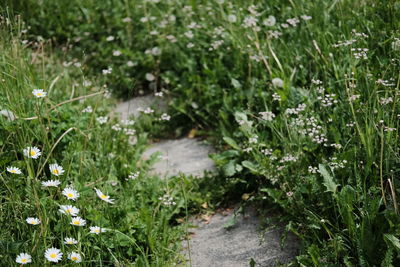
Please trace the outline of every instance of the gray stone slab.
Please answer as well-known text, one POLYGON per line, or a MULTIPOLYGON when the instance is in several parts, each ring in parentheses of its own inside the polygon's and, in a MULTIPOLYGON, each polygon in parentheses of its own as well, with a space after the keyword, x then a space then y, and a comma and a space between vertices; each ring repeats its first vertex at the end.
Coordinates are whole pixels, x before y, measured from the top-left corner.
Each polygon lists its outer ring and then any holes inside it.
POLYGON ((265 232, 259 231, 259 220, 254 211, 250 211, 247 216, 237 215, 236 219, 236 223, 230 230, 224 227, 231 219, 234 214, 232 210, 226 215, 219 213, 215 214, 207 224, 197 219, 194 223, 199 228, 190 228, 189 231, 195 233, 190 240, 191 265, 189 259, 189 254, 187 248, 187 244, 183 244, 184 248, 186 246, 184 253, 187 260, 186 266, 199 267, 207 267, 211 266, 226 267, 243 267, 248 266, 252 257, 256 263, 256 266, 276 266, 282 263, 286 263, 295 257, 298 247, 298 240, 294 235, 289 234, 286 240, 283 250, 280 245, 281 236, 283 232, 281 227, 277 227, 271 230, 265 232))
POLYGON ((153 144, 150 148, 145 151, 143 157, 148 160, 153 153, 160 152, 161 154, 158 162, 154 164, 151 173, 165 177, 174 176, 182 173, 186 175, 201 176, 207 171, 213 172, 215 169, 214 162, 210 159, 208 155, 213 152, 212 148, 209 146, 196 139, 184 138, 176 140, 168 140, 153 144))
POLYGON ((153 96, 154 95, 148 95, 144 96, 139 96, 127 101, 118 103, 115 112, 119 113, 122 120, 126 120, 127 119, 131 116, 137 117, 140 113, 139 109, 145 109, 149 107, 154 107, 159 112, 163 112, 167 110, 167 105, 165 100, 161 98, 153 96))

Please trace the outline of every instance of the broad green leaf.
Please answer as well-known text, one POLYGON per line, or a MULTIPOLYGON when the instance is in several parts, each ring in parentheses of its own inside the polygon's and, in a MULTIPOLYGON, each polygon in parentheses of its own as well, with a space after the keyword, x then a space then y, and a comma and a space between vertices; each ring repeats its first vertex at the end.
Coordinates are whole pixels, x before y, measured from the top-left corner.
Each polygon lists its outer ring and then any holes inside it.
POLYGON ((331 192, 335 194, 336 194, 338 185, 334 182, 333 178, 329 172, 327 170, 323 164, 319 164, 319 170, 324 180, 323 184, 326 186, 327 190, 327 192, 331 192))
POLYGON ((253 163, 249 161, 242 161, 241 165, 247 168, 253 172, 258 173, 258 169, 257 165, 256 165, 253 163))
POLYGON ((232 147, 238 150, 240 150, 240 147, 238 145, 232 138, 228 137, 223 137, 223 140, 232 147))

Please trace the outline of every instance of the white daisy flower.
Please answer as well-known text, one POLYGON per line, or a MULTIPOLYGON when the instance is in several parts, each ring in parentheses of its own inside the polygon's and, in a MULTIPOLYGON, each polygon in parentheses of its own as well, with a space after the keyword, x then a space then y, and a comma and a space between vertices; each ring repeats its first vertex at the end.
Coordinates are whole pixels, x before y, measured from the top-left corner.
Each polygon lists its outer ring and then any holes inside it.
POLYGON ((79 263, 82 261, 82 258, 80 254, 75 252, 73 252, 68 255, 68 259, 69 259, 74 262, 79 263))
POLYGON ((48 261, 52 262, 56 262, 61 261, 63 253, 58 249, 53 247, 48 249, 45 252, 45 256, 48 261))
POLYGON ((37 218, 32 217, 28 217, 26 220, 27 223, 32 225, 36 225, 40 224, 41 221, 37 218))
POLYGON ((7 167, 7 171, 10 173, 15 174, 21 174, 22 172, 19 168, 11 166, 9 167, 7 167))
POLYGON ((69 245, 77 244, 79 242, 75 239, 70 237, 65 237, 64 242, 64 244, 69 245))
POLYGON ((42 186, 47 187, 57 187, 62 183, 58 180, 47 180, 49 181, 44 181, 40 184, 42 184, 42 186))
POLYGON ((33 95, 38 98, 44 98, 47 94, 48 93, 43 91, 45 90, 41 89, 34 89, 32 92, 33 95))
POLYGON ((23 153, 26 157, 36 159, 40 157, 41 153, 40 149, 39 149, 35 146, 33 147, 28 147, 23 150, 23 153))
POLYGON ((58 176, 63 174, 64 172, 64 171, 63 167, 59 165, 56 163, 54 164, 50 164, 49 166, 50 172, 54 175, 58 176))
POLYGON ((69 224, 77 226, 82 226, 86 225, 86 220, 85 220, 78 216, 79 217, 73 217, 71 223, 69 224))
POLYGON ((62 194, 67 197, 67 199, 75 200, 80 196, 78 192, 75 189, 68 187, 66 188, 62 191, 62 194))
POLYGON ((27 264, 32 262, 32 259, 30 255, 26 253, 20 253, 16 258, 16 262, 20 264, 27 264))
POLYGON ((106 195, 101 191, 98 189, 94 188, 96 192, 96 193, 100 199, 107 202, 111 204, 115 204, 113 203, 114 199, 110 199, 110 196, 106 195))
POLYGON ((61 205, 59 211, 60 212, 64 214, 67 214, 75 217, 76 216, 78 215, 79 211, 79 209, 74 206, 70 205, 61 205))
POLYGON ((97 234, 99 234, 107 231, 106 230, 105 228, 102 228, 98 226, 93 226, 91 227, 90 228, 90 233, 97 234))

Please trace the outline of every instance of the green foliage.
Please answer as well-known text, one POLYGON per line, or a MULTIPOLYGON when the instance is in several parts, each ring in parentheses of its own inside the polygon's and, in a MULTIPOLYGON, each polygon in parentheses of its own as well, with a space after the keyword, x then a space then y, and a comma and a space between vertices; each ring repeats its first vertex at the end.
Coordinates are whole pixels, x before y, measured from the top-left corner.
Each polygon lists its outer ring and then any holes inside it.
MULTIPOLYGON (((185 1, 177 0, 155 1, 49 1, 7 1, 11 12, 22 15, 30 29, 23 37, 32 42, 43 37, 64 48, 67 68, 74 68, 81 63, 83 72, 106 84, 117 94, 127 98, 131 94, 163 91, 169 94, 174 125, 185 125, 176 132, 195 126, 210 131, 222 152, 212 156, 220 170, 226 188, 217 187, 218 196, 237 196, 252 192, 258 200, 275 202, 291 221, 288 228, 302 238, 303 248, 296 261, 302 266, 354 266, 399 265, 398 241, 400 225, 397 197, 399 150, 398 134, 400 41, 400 4, 395 0, 381 1, 364 0, 352 1, 220 1, 185 1)), ((53 127, 57 134, 49 133, 42 126, 40 134, 32 130, 42 125, 31 122, 26 138, 36 143, 45 135, 46 147, 50 147, 58 136, 71 127, 72 123, 61 126, 63 121, 72 121, 75 112, 66 110, 58 115, 60 127, 53 127)), ((161 131, 151 118, 146 118, 136 126, 141 131, 161 131)), ((37 106, 29 102, 16 113, 29 118, 37 106)), ((76 151, 85 151, 91 143, 75 131, 64 138, 80 138, 84 145, 76 151)), ((35 86, 47 88, 54 75, 45 79, 33 79, 35 86)), ((24 88, 29 80, 18 72, 20 82, 9 87, 24 88)), ((12 103, 26 96, 20 93, 2 97, 12 103)), ((5 166, 16 159, 13 155, 3 155, 0 162, 5 166)), ((84 125, 89 121, 104 135, 108 134, 82 115, 77 122, 84 125)), ((111 164, 104 159, 100 162, 89 153, 92 164, 111 164)), ((48 122, 54 117, 44 112, 41 121, 48 122)), ((114 168, 116 178, 122 169, 120 164, 114 168)), ((5 124, 8 133, 16 126, 5 124)), ((1 138, 4 147, 9 139, 1 138)), ((75 175, 82 169, 71 169, 75 175)), ((140 215, 148 218, 148 212, 140 215)), ((195 202, 201 202, 197 196, 195 202)))
POLYGON ((16 266, 16 256, 23 252, 31 254, 33 266, 45 265, 45 251, 51 247, 60 248, 64 255, 61 264, 66 265, 72 263, 66 258, 72 251, 81 254, 83 266, 104 265, 127 266, 170 266, 181 256, 177 253, 184 230, 174 219, 183 214, 185 205, 183 194, 191 184, 180 185, 178 178, 169 182, 148 174, 150 162, 142 160, 141 155, 146 146, 146 134, 133 124, 119 125, 117 119, 108 115, 113 102, 94 80, 88 87, 88 79, 73 69, 66 70, 56 58, 49 57, 43 43, 37 44, 42 49, 32 50, 21 47, 20 39, 9 37, 8 28, 2 28, 0 47, 0 110, 9 112, 0 114, 0 170, 0 222, 2 226, 0 230, 1 266, 16 266), (83 227, 71 225, 72 216, 59 212, 61 205, 73 205, 80 210, 78 215, 87 221, 83 227), (41 151, 42 155, 36 159, 25 157, 23 149, 36 145, 41 151), (76 189, 80 196, 74 201, 65 197, 63 190, 68 187, 76 189), (56 177, 48 165, 58 163, 66 172, 56 177), (105 202, 95 192, 95 187, 115 200, 113 204, 105 202), (42 98, 36 98, 31 92, 39 87, 48 94, 42 98), (95 234, 88 231, 92 225, 107 229, 105 233, 95 234), (43 182, 48 180, 59 180, 60 184, 53 187, 44 187, 43 182), (73 237, 79 242, 75 245, 66 245, 63 239, 67 237, 73 237), (31 225, 25 220, 29 217, 40 218, 40 225, 31 225), (7 168, 12 166, 19 168, 22 174, 10 173, 7 168), (108 117, 107 122, 102 122, 98 117, 108 117), (10 112, 15 115, 13 119, 9 117, 10 112))

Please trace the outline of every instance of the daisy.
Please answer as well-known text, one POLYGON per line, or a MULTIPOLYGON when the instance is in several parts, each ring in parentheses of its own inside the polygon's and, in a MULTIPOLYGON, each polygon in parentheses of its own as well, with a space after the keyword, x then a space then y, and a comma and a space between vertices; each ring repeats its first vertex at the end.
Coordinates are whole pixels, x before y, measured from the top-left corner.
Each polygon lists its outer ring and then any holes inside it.
POLYGON ((90 227, 90 233, 97 234, 104 232, 106 232, 106 229, 105 228, 101 228, 98 226, 94 226, 90 227))
POLYGON ((63 174, 64 172, 64 171, 63 167, 59 165, 56 163, 54 164, 50 164, 49 166, 50 172, 54 175, 58 176, 63 174))
POLYGON ((34 89, 32 92, 32 94, 38 98, 43 98, 48 94, 42 89, 34 89))
POLYGON ((75 239, 70 237, 66 237, 64 240, 64 244, 69 245, 77 244, 79 242, 75 239))
POLYGON ((79 209, 74 206, 68 205, 61 205, 59 211, 60 212, 64 214, 68 214, 72 216, 77 216, 79 212, 79 209))
POLYGON ((13 174, 21 174, 22 172, 19 168, 11 166, 9 167, 7 167, 7 171, 13 174))
POLYGON ((62 183, 58 180, 47 180, 49 181, 44 181, 40 184, 42 184, 42 186, 47 187, 57 187, 62 183))
POLYGON ((79 253, 73 252, 68 255, 68 259, 69 259, 74 262, 79 263, 82 261, 81 255, 79 253))
POLYGON ((32 217, 28 217, 26 220, 27 223, 32 225, 36 225, 40 224, 41 221, 37 218, 32 217))
POLYGON ((16 261, 16 262, 20 264, 24 264, 31 263, 32 261, 31 256, 29 254, 25 253, 21 253, 17 256, 16 261))
POLYGON ((39 150, 36 146, 33 147, 28 147, 23 150, 24 155, 29 158, 38 159, 41 154, 40 148, 39 150))
POLYGON ((106 195, 99 190, 95 188, 94 188, 98 197, 104 201, 105 201, 111 204, 115 204, 113 203, 114 199, 110 199, 110 196, 106 195))
POLYGON ((62 194, 67 197, 67 199, 75 200, 80 196, 78 192, 75 189, 68 187, 66 188, 62 191, 62 194))
POLYGON ((68 214, 75 217, 76 216, 77 216, 80 210, 76 207, 71 205, 61 205, 59 211, 60 212, 64 214, 68 214))
POLYGON ((61 261, 63 253, 58 249, 53 247, 48 249, 45 252, 45 256, 48 261, 52 262, 56 262, 61 261))
POLYGON ((71 223, 70 223, 71 225, 80 226, 84 226, 86 223, 86 221, 80 217, 73 217, 71 223))

